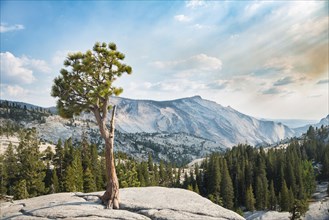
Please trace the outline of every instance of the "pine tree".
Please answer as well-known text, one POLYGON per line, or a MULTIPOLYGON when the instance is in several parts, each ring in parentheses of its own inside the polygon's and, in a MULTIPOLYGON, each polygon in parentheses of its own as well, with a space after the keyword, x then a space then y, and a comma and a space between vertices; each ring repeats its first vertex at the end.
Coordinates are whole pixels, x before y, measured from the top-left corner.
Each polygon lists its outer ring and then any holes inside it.
POLYGON ((76 150, 76 152, 74 154, 72 165, 72 167, 74 171, 74 179, 76 191, 81 192, 83 191, 83 169, 81 161, 81 155, 80 151, 76 150))
POLYGON ((36 131, 35 129, 31 129, 26 131, 21 134, 21 139, 18 147, 17 148, 17 155, 19 163, 19 168, 20 178, 25 180, 26 186, 29 196, 33 197, 35 196, 42 195, 45 191, 45 185, 43 181, 45 176, 45 165, 41 159, 41 155, 39 149, 36 131))
POLYGON ((263 191, 264 191, 262 182, 260 177, 259 176, 256 178, 255 193, 255 197, 256 201, 255 206, 257 210, 262 210, 266 207, 263 206, 264 202, 263 191))
POLYGON ((23 199, 25 199, 29 197, 29 195, 27 189, 27 185, 25 179, 21 179, 23 180, 19 180, 14 187, 13 192, 14 192, 13 196, 14 194, 14 199, 18 200, 23 199))
POLYGON ((219 163, 219 159, 215 157, 211 158, 210 158, 208 170, 210 171, 208 175, 210 187, 209 188, 209 193, 214 195, 219 196, 220 194, 220 187, 221 179, 219 163))
POLYGON ((196 164, 195 167, 196 185, 196 188, 195 190, 199 195, 202 188, 202 179, 198 164, 196 164))
POLYGON ((166 168, 166 172, 167 180, 166 186, 171 187, 173 186, 174 182, 174 178, 172 164, 167 164, 166 168))
POLYGON ((179 168, 177 172, 176 180, 175 187, 179 187, 177 188, 181 187, 181 168, 179 168))
POLYGON ((157 166, 155 163, 153 167, 154 173, 154 181, 153 179, 154 183, 155 184, 151 184, 154 185, 159 186, 160 184, 160 179, 158 166, 157 166))
POLYGON ((103 173, 101 169, 101 161, 99 158, 98 154, 97 147, 95 144, 91 144, 90 147, 91 154, 90 152, 91 158, 91 165, 90 169, 95 178, 95 182, 97 187, 97 190, 103 190, 104 188, 104 184, 105 180, 103 178, 102 173, 103 173))
POLYGON ((150 172, 154 171, 153 170, 153 162, 152 155, 149 151, 148 156, 148 167, 150 172))
POLYGON ((83 184, 84 192, 92 192, 96 191, 96 186, 95 179, 89 168, 87 167, 85 171, 84 170, 83 180, 83 184))
POLYGON ((91 111, 94 115, 102 137, 105 143, 105 153, 108 182, 106 191, 101 199, 108 207, 112 205, 114 209, 119 209, 119 185, 115 169, 113 150, 114 146, 114 120, 116 106, 113 106, 110 129, 107 128, 106 124, 110 107, 109 99, 114 95, 118 96, 123 92, 122 88, 113 85, 114 81, 125 73, 131 74, 133 68, 123 63, 125 55, 117 50, 115 43, 108 43, 95 43, 93 49, 83 53, 79 52, 69 54, 64 62, 65 68, 61 69, 60 76, 56 77, 53 85, 51 95, 58 98, 57 107, 59 113, 62 117, 71 118, 75 115, 79 115, 82 111, 91 111))
POLYGON ((54 169, 52 170, 51 187, 51 193, 55 193, 60 192, 60 187, 58 179, 56 170, 54 169))
POLYGON ((223 205, 225 208, 232 209, 233 207, 234 194, 232 181, 230 176, 229 173, 226 160, 224 159, 223 163, 222 172, 221 188, 220 193, 223 201, 223 205))
POLYGON ((88 141, 87 142, 87 137, 85 133, 85 132, 82 133, 81 150, 81 159, 83 170, 85 171, 86 169, 91 167, 91 154, 88 141))
POLYGON ((46 174, 44 179, 45 187, 45 192, 48 193, 53 193, 51 188, 52 182, 52 169, 50 167, 50 163, 48 160, 47 165, 46 174))
POLYGON ((247 210, 252 211, 256 210, 255 209, 255 200, 252 187, 250 184, 248 188, 247 186, 246 195, 245 205, 247 209, 247 210))
POLYGON ((1 177, 5 179, 2 181, 6 184, 5 187, 8 195, 13 195, 14 193, 13 186, 15 185, 19 175, 18 161, 17 156, 14 152, 14 149, 12 143, 9 143, 4 155, 3 166, 4 171, 4 176, 1 177))
POLYGON ((164 162, 162 160, 160 161, 159 170, 159 180, 160 186, 163 186, 167 180, 167 176, 165 170, 164 162))
POLYGON ((304 216, 308 209, 308 205, 307 200, 294 200, 294 202, 290 211, 291 215, 289 218, 291 219, 289 220, 294 220, 301 219, 302 216, 304 216))
POLYGON ((6 182, 7 178, 7 174, 5 173, 4 162, 4 156, 2 155, 0 155, 0 194, 5 195, 7 193, 6 182))
POLYGON ((75 183, 75 172, 73 168, 69 165, 66 169, 64 174, 63 177, 63 188, 65 192, 75 192, 77 191, 75 183))
POLYGON ((270 186, 270 188, 269 193, 270 191, 269 198, 269 209, 272 210, 276 210, 277 201, 276 198, 274 187, 273 181, 272 179, 270 186))
POLYGON ((64 150, 62 146, 62 142, 61 139, 59 139, 55 148, 54 162, 54 168, 57 172, 58 180, 59 184, 59 188, 57 192, 65 191, 64 190, 63 182, 64 168, 64 150))
POLYGON ((281 189, 280 196, 280 203, 281 211, 289 211, 290 207, 290 200, 289 191, 285 181, 284 179, 281 189))

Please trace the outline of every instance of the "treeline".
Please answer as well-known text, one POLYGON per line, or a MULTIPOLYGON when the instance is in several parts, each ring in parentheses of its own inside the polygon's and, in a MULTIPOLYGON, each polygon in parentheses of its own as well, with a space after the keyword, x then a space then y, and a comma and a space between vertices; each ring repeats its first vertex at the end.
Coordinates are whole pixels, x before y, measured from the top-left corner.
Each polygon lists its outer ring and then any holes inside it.
MULTIPOLYGON (((250 210, 260 210, 299 211, 307 209, 307 201, 316 188, 316 180, 329 181, 329 145, 326 141, 329 135, 328 126, 317 129, 311 127, 302 140, 292 139, 285 149, 275 148, 269 149, 257 148, 247 145, 239 145, 223 153, 214 153, 205 159, 201 166, 196 165, 194 169, 178 168, 173 164, 162 162, 154 163, 152 155, 148 155, 148 161, 137 161, 123 153, 116 153, 116 169, 119 180, 120 187, 160 186, 185 188, 194 191, 218 204, 235 211, 250 210)), ((104 153, 99 151, 96 145, 88 143, 87 138, 83 135, 81 143, 72 143, 71 139, 58 141, 54 152, 49 148, 41 153, 38 146, 39 143, 35 129, 30 129, 19 132, 20 142, 17 147, 9 145, 4 155, 0 156, 0 194, 13 195, 15 199, 20 199, 52 193, 77 191, 88 192, 105 190, 106 184, 104 153)))
POLYGON ((26 121, 37 121, 40 123, 44 123, 46 117, 52 115, 51 111, 48 109, 40 107, 33 107, 13 102, 5 101, 0 101, 0 118, 13 120, 17 122, 26 121))
POLYGON ((328 137, 328 127, 322 127, 316 131, 312 126, 302 140, 291 140, 288 146, 284 149, 271 149, 255 148, 248 145, 240 145, 229 150, 224 154, 213 153, 204 161, 200 168, 196 166, 194 174, 185 178, 185 188, 192 189, 216 203, 222 205, 227 208, 236 210, 244 206, 246 210, 268 210, 291 211, 294 209, 303 209, 307 208, 307 201, 315 190, 316 186, 316 179, 329 181, 329 148, 328 141, 326 144, 322 141, 328 137))
MULTIPOLYGON (((55 148, 55 152, 49 147, 43 152, 39 151, 37 134, 35 129, 26 129, 19 132, 20 144, 15 148, 11 143, 7 148, 4 155, 0 155, 0 194, 14 195, 14 199, 22 199, 46 194, 62 192, 89 192, 105 190, 106 186, 105 165, 105 160, 103 152, 98 152, 96 144, 89 144, 84 136, 80 143, 73 144, 71 139, 63 141, 59 140, 55 148)), ((169 187, 178 186, 179 181, 173 177, 180 177, 176 174, 178 169, 173 169, 173 165, 164 163, 162 160, 159 165, 154 163, 150 153, 148 161, 139 162, 123 153, 116 153, 116 166, 120 187, 159 186, 165 186, 169 187)))

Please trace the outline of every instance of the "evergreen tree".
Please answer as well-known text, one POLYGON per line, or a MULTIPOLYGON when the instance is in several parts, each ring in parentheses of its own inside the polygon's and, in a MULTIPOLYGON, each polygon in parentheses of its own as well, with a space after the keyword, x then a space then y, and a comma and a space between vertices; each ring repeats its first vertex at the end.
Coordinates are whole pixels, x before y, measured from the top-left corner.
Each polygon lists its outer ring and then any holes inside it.
POLYGON ((81 159, 82 165, 84 172, 88 167, 90 170, 91 164, 91 149, 89 148, 89 144, 87 140, 87 136, 86 136, 85 132, 82 133, 81 150, 81 159))
POLYGON ((198 164, 196 164, 195 167, 196 185, 195 193, 196 191, 199 195, 202 188, 202 179, 198 164))
POLYGON ((18 200, 23 199, 25 199, 29 197, 28 191, 27 189, 27 185, 25 179, 22 179, 18 181, 14 187, 13 192, 14 192, 13 196, 14 194, 14 199, 18 200))
POLYGON ((142 162, 139 164, 138 173, 138 179, 142 187, 146 186, 150 186, 151 185, 149 175, 148 166, 146 162, 142 162))
POLYGON ((165 170, 164 162, 162 160, 160 161, 159 170, 159 179, 160 183, 159 181, 160 186, 163 186, 165 183, 167 179, 167 178, 165 170))
POLYGON ((73 168, 69 165, 66 169, 63 178, 63 188, 65 192, 76 192, 77 190, 75 183, 75 172, 73 168))
POLYGON ((230 176, 229 173, 226 160, 224 159, 223 163, 222 172, 221 189, 220 193, 223 201, 223 205, 225 208, 232 209, 233 207, 234 194, 232 181, 230 176))
POLYGON ((255 206, 257 210, 261 210, 265 208, 263 204, 264 204, 264 200, 263 193, 264 189, 262 188, 264 188, 260 177, 259 176, 256 178, 255 191, 255 197, 256 201, 255 206))
POLYGON ((127 187, 139 187, 141 184, 138 177, 142 178, 143 186, 145 186, 145 179, 144 175, 140 171, 140 177, 136 169, 136 163, 133 161, 126 161, 124 165, 122 164, 118 165, 117 170, 119 179, 120 187, 124 188, 127 187))
POLYGON ((50 193, 55 193, 60 192, 60 188, 59 181, 57 175, 57 173, 55 169, 53 169, 52 171, 51 184, 52 182, 51 186, 51 190, 50 193))
POLYGON ((153 184, 151 185, 154 185, 159 186, 160 184, 160 179, 158 166, 157 166, 155 163, 153 167, 154 173, 153 184))
POLYGON ((99 158, 98 154, 97 147, 95 144, 91 144, 90 147, 90 151, 91 151, 90 155, 91 159, 91 165, 90 169, 95 178, 95 182, 96 184, 97 190, 103 190, 104 188, 104 184, 105 180, 103 179, 101 167, 101 161, 99 158))
POLYGON ((14 152, 14 148, 11 142, 10 142, 4 154, 3 166, 3 170, 4 174, 2 177, 3 179, 3 183, 7 184, 5 185, 6 191, 8 195, 13 195, 14 193, 13 186, 15 185, 19 175, 18 160, 16 155, 14 152))
POLYGON ((252 211, 256 210, 255 209, 255 198, 253 192, 252 186, 250 184, 248 188, 247 186, 246 195, 245 205, 247 209, 247 210, 252 211))
POLYGON ((166 176, 167 178, 165 186, 170 187, 172 187, 174 184, 174 180, 173 169, 171 164, 167 164, 166 169, 166 176))
POLYGON ((44 176, 45 178, 45 165, 41 159, 41 155, 39 149, 36 131, 35 129, 31 129, 21 133, 20 142, 17 148, 17 154, 19 163, 19 175, 20 179, 25 179, 26 186, 29 196, 33 197, 35 196, 42 195, 45 191, 44 176))
POLYGON ((291 219, 289 220, 294 220, 301 219, 302 216, 304 216, 308 209, 308 205, 307 200, 295 200, 290 211, 291 215, 289 218, 291 219))
POLYGON ((83 169, 81 161, 81 154, 79 150, 76 150, 76 152, 74 154, 72 165, 73 171, 74 169, 74 174, 75 190, 79 192, 82 192, 83 190, 83 169))
POLYGON ((85 171, 84 170, 83 180, 83 184, 84 192, 92 192, 96 191, 97 188, 96 187, 95 179, 89 168, 87 167, 85 171))
POLYGON ((58 97, 57 106, 58 111, 61 116, 67 118, 73 118, 74 115, 78 115, 84 111, 90 111, 94 114, 101 136, 105 143, 105 154, 108 182, 106 191, 101 198, 102 202, 108 206, 107 208, 112 205, 115 209, 119 209, 119 183, 116 175, 113 151, 114 143, 114 119, 116 106, 113 106, 110 129, 107 128, 106 124, 110 107, 109 99, 114 95, 118 96, 123 92, 122 88, 112 85, 116 79, 126 73, 131 74, 133 68, 123 63, 125 55, 117 50, 115 43, 102 43, 95 43, 93 49, 83 53, 79 52, 69 54, 64 62, 65 68, 61 69, 60 76, 55 78, 51 94, 54 97, 58 97))
POLYGON ((269 196, 269 209, 272 210, 276 210, 277 201, 276 198, 274 187, 273 180, 272 180, 270 185, 269 196))
POLYGON ((314 170, 311 161, 303 161, 302 165, 303 167, 303 173, 302 171, 303 179, 303 183, 304 183, 303 187, 305 188, 305 192, 308 198, 309 197, 312 195, 316 188, 316 184, 314 170))
POLYGON ((59 183, 59 190, 56 192, 60 192, 63 191, 64 188, 63 183, 64 165, 64 150, 62 146, 62 142, 61 139, 59 139, 55 147, 55 152, 54 159, 53 164, 54 162, 54 168, 57 172, 58 179, 59 183))
POLYGON ((148 156, 148 167, 150 172, 154 171, 153 170, 153 160, 152 155, 149 151, 148 156))
POLYGON ((7 174, 5 173, 4 162, 3 163, 4 159, 4 156, 2 155, 0 155, 0 194, 5 195, 7 193, 6 182, 7 178, 7 174))
POLYGON ((220 195, 220 187, 221 179, 219 163, 219 159, 214 156, 212 157, 210 157, 208 168, 208 173, 207 177, 209 182, 208 184, 209 194, 213 194, 215 197, 219 197, 220 195))
POLYGON ((291 199, 290 197, 288 188, 284 179, 281 189, 280 196, 280 203, 281 211, 289 211, 290 207, 290 203, 291 203, 290 199, 291 199))
POLYGON ((181 168, 179 168, 177 172, 176 180, 175 187, 181 187, 181 168))
POLYGON ((47 193, 51 193, 52 177, 52 169, 50 167, 50 163, 48 160, 47 165, 47 167, 45 176, 44 180, 45 186, 45 192, 47 193))

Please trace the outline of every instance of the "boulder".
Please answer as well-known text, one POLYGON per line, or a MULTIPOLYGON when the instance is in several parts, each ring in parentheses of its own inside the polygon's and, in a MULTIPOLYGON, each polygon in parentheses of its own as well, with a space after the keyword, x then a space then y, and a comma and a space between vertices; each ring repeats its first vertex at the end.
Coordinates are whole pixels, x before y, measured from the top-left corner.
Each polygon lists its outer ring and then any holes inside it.
POLYGON ((197 220, 234 219, 239 220, 244 218, 232 211, 228 210, 193 192, 186 190, 173 188, 155 187, 142 187, 138 188, 130 188, 120 189, 120 198, 121 196, 120 210, 105 209, 98 197, 105 192, 83 193, 60 193, 42 196, 24 200, 19 200, 12 202, 6 202, 1 204, 1 219, 33 219, 37 220, 50 219, 95 219, 99 220, 103 219, 128 220, 148 220, 152 219, 171 220, 179 220, 183 219, 190 220, 197 220))

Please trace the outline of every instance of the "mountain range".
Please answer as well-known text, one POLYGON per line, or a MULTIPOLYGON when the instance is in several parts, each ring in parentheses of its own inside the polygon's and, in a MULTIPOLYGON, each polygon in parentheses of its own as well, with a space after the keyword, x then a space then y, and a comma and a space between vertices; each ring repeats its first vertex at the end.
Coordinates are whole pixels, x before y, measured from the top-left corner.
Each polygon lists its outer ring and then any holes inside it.
POLYGON ((117 120, 117 127, 120 131, 130 133, 145 132, 149 133, 160 132, 175 133, 182 132, 215 141, 220 146, 226 148, 241 143, 248 143, 252 145, 263 144, 270 144, 295 135, 295 131, 280 123, 276 123, 272 121, 259 120, 255 118, 239 112, 230 107, 225 107, 212 101, 203 99, 198 95, 193 97, 169 101, 134 100, 115 97, 111 99, 111 104, 117 105, 118 109, 116 120, 117 120))
MULTIPOLYGON (((133 155, 138 158, 145 157, 149 151, 154 155, 156 159, 187 161, 205 156, 209 153, 216 151, 224 150, 240 143, 246 143, 256 146, 267 146, 285 139, 298 136, 307 131, 309 125, 297 128, 291 128, 280 122, 258 119, 242 113, 230 107, 225 107, 215 102, 203 99, 199 96, 191 97, 168 101, 136 100, 118 97, 111 97, 110 103, 117 106, 116 119, 116 130, 117 128, 116 143, 117 149, 133 155)), ((39 133, 40 138, 46 141, 57 142, 58 138, 66 139, 70 137, 77 140, 81 139, 83 133, 87 134, 90 141, 99 145, 102 141, 99 136, 98 128, 93 115, 90 113, 82 113, 81 115, 70 120, 60 118, 57 114, 45 117, 43 121, 20 120, 19 123, 26 127, 36 127, 39 133)), ((329 115, 313 126, 329 125, 329 115)), ((29 104, 14 102, 21 106, 25 105, 34 109, 38 107, 29 104)), ((48 112, 55 112, 55 107, 50 107, 48 112)))

